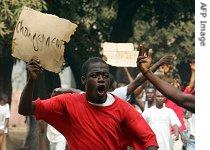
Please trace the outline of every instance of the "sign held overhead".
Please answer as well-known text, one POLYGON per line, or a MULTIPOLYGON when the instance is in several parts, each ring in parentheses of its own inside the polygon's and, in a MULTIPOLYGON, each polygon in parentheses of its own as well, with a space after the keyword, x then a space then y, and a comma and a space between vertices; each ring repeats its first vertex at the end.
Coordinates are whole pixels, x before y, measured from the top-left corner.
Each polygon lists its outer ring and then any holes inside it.
POLYGON ((15 28, 12 44, 12 56, 13 56, 27 62, 34 57, 37 57, 40 61, 40 65, 47 70, 57 73, 61 72, 64 62, 64 53, 65 43, 69 42, 71 35, 73 35, 76 30, 77 26, 76 24, 72 23, 68 20, 49 14, 45 14, 34 10, 27 7, 23 7, 23 9, 21 13, 15 28))
POLYGON ((139 53, 138 51, 134 51, 134 45, 131 43, 112 43, 106 42, 102 44, 103 51, 102 52, 103 54, 106 58, 106 62, 110 65, 118 67, 137 67, 136 62, 139 53))

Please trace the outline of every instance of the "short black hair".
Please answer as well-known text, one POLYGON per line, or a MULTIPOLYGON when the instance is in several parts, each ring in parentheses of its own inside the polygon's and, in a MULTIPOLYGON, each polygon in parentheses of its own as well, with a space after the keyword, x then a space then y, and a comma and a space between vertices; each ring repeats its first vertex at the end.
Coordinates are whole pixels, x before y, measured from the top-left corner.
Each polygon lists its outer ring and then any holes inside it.
POLYGON ((101 62, 102 63, 106 64, 108 68, 108 66, 107 63, 102 59, 98 57, 92 57, 90 58, 86 61, 83 63, 82 68, 82 76, 86 76, 89 68, 90 64, 95 63, 101 62))
POLYGON ((0 100, 2 100, 6 102, 8 102, 8 96, 6 94, 2 93, 0 93, 0 100))

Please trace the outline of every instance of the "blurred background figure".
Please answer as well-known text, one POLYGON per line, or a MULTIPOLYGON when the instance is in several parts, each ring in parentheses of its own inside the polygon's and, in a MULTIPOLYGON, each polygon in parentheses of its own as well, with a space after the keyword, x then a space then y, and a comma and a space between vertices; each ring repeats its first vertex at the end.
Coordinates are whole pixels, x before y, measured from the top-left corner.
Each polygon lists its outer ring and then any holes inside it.
POLYGON ((6 102, 8 102, 8 98, 5 94, 1 93, 0 94, 0 150, 6 150, 6 136, 8 132, 9 120, 10 115, 9 104, 6 102))
POLYGON ((52 126, 48 124, 47 129, 47 137, 50 142, 50 150, 65 150, 66 148, 66 140, 64 136, 53 127, 52 126))
POLYGON ((155 95, 155 105, 145 110, 142 114, 145 119, 149 124, 152 129, 155 133, 159 147, 159 150, 172 150, 173 148, 173 141, 171 133, 171 129, 172 127, 175 132, 173 134, 174 140, 178 140, 179 134, 179 128, 181 125, 181 124, 177 116, 173 110, 164 106, 165 98, 160 92, 156 90, 155 95))

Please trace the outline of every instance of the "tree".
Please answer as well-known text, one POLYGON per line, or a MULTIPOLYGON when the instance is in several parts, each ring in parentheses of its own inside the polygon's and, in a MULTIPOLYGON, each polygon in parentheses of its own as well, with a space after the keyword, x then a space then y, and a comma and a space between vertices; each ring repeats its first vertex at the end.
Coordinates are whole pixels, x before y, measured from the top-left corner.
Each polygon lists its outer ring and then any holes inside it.
MULTIPOLYGON (((81 74, 80 69, 83 62, 91 56, 100 56, 101 46, 100 48, 100 43, 105 41, 118 42, 132 42, 134 43, 145 42, 147 47, 154 48, 156 60, 166 53, 172 53, 177 55, 177 63, 179 63, 187 58, 194 56, 194 1, 190 0, 184 1, 178 1, 174 0, 168 1, 162 1, 130 0, 120 0, 116 1, 104 0, 106 1, 96 0, 91 1, 85 0, 70 1, 62 0, 55 5, 55 1, 47 1, 49 7, 48 8, 49 13, 54 13, 59 16, 70 20, 78 24, 79 26, 71 41, 66 46, 66 50, 65 54, 67 65, 70 65, 76 80, 77 87, 81 89, 82 87, 80 80, 81 74)), ((111 72, 115 75, 116 67, 111 67, 111 72)))
POLYGON ((23 0, 15 1, 5 0, 1 0, 0 3, 0 11, 1 9, 0 18, 0 92, 4 92, 9 98, 9 105, 11 102, 11 98, 12 88, 11 77, 13 65, 15 61, 15 60, 11 55, 11 43, 14 30, 16 22, 20 13, 22 9, 22 6, 26 5, 27 6, 35 9, 38 10, 46 9, 46 6, 44 1, 40 0, 23 0))
MULTIPOLYGON (((177 54, 177 62, 185 61, 186 57, 194 55, 194 1, 190 0, 183 1, 171 0, 163 0, 157 1, 153 0, 149 1, 145 0, 119 0, 115 1, 107 0, 62 0, 58 1, 54 0, 46 0, 47 6, 43 0, 26 0, 14 1, 4 0, 0 2, 0 59, 0 91, 6 92, 11 96, 11 74, 14 61, 10 53, 12 35, 18 14, 24 4, 34 9, 43 10, 48 13, 54 14, 60 17, 65 18, 77 24, 78 26, 77 30, 71 38, 71 40, 66 46, 65 54, 66 66, 70 65, 76 80, 77 88, 83 89, 80 81, 81 73, 81 66, 85 60, 92 56, 100 56, 101 52, 100 44, 105 41, 120 42, 132 42, 134 43, 145 42, 147 47, 152 47, 155 52, 155 56, 159 57, 165 53, 173 53, 177 54)), ((45 81, 49 76, 44 73, 44 77, 37 84, 41 82, 45 84, 40 87, 48 89, 48 85, 52 88, 58 86, 59 82, 55 85, 49 85, 50 82, 45 81)), ((49 93, 40 93, 38 92, 34 98, 38 96, 45 97, 49 97, 49 93)), ((29 140, 31 142, 26 142, 28 146, 36 145, 36 141, 32 142, 29 140)), ((111 70, 113 73, 117 70, 113 66, 111 70)), ((34 134, 32 132, 29 137, 34 134)))
MULTIPOLYGON (((0 3, 0 11, 1 9, 0 18, 0 92, 3 92, 8 95, 9 99, 9 103, 11 103, 12 86, 11 79, 12 72, 13 66, 16 60, 11 56, 11 48, 12 38, 16 22, 18 18, 23 6, 27 6, 40 11, 44 9, 46 9, 46 5, 44 1, 40 0, 23 0, 15 1, 5 0, 1 0, 0 3)), ((39 126, 35 122, 33 117, 30 117, 30 126, 28 134, 29 135, 27 139, 26 140, 25 146, 31 147, 28 149, 35 149, 39 148, 34 144, 37 144, 38 140, 38 131, 37 133, 38 129, 39 126)), ((47 82, 49 84, 46 84, 45 80, 50 79, 49 76, 53 76, 54 75, 49 75, 45 73, 45 78, 41 80, 45 86, 42 86, 42 88, 46 88, 51 89, 46 86, 53 82, 51 80, 47 82)), ((43 89, 39 91, 38 90, 36 94, 41 96, 45 96, 50 93, 41 93, 39 92, 44 91, 43 89)), ((51 86, 51 88, 55 87, 56 86, 51 86)))

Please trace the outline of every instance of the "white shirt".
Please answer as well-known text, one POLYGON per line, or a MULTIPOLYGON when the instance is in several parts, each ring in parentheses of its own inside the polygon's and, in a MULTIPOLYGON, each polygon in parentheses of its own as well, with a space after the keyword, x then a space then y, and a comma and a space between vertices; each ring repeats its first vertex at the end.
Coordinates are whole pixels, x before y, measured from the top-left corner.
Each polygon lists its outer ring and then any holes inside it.
POLYGON ((148 123, 154 132, 156 136, 157 141, 159 146, 159 149, 157 150, 172 150, 173 144, 171 134, 170 132, 171 126, 176 125, 181 126, 181 124, 177 116, 173 110, 169 108, 164 107, 160 109, 159 110, 156 106, 152 106, 144 111, 142 114, 142 115, 148 123))
MULTIPOLYGON (((0 105, 0 129, 3 130, 5 126, 5 122, 6 118, 9 118, 10 116, 9 104, 4 104, 6 105, 1 106, 3 105, 0 105)), ((7 127, 6 130, 5 129, 4 133, 7 133, 7 127)))
POLYGON ((125 87, 120 87, 115 89, 115 90, 111 92, 112 94, 117 96, 118 97, 127 101, 130 99, 130 96, 127 96, 127 86, 123 86, 125 87))
POLYGON ((194 135, 195 137, 195 114, 191 114, 193 115, 188 119, 187 120, 187 128, 189 132, 190 135, 194 135))
POLYGON ((52 126, 48 124, 47 129, 47 137, 50 142, 55 143, 63 141, 66 141, 65 137, 58 131, 53 127, 52 126))
POLYGON ((115 99, 111 94, 107 93, 107 98, 105 102, 101 104, 94 103, 88 102, 91 104, 97 106, 104 106, 102 107, 108 106, 114 103, 115 99))

